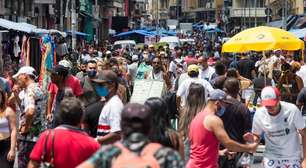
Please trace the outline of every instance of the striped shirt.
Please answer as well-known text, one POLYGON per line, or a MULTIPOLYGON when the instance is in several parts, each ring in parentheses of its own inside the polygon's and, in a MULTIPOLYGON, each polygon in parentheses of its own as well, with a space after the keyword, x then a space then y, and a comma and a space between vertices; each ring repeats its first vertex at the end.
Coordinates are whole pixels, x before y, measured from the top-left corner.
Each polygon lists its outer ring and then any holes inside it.
POLYGON ((115 95, 108 101, 107 101, 100 114, 97 129, 97 136, 104 136, 108 134, 108 133, 112 133, 116 132, 121 131, 120 123, 121 119, 121 112, 124 106, 119 96, 115 95))

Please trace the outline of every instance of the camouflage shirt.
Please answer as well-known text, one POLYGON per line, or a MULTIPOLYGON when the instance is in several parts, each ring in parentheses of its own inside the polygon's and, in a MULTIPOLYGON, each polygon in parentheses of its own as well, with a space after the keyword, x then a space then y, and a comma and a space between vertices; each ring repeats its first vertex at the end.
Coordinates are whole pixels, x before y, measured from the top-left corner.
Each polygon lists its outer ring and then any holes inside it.
POLYGON ((20 127, 24 121, 25 123, 25 112, 26 112, 28 108, 34 108, 35 110, 32 123, 30 127, 29 132, 25 135, 20 135, 19 134, 18 139, 27 141, 36 142, 41 132, 43 132, 46 128, 46 121, 45 116, 47 100, 47 96, 44 94, 40 88, 37 83, 31 83, 27 88, 22 91, 19 95, 21 102, 19 120, 19 125, 20 127))
MULTIPOLYGON (((121 150, 117 147, 113 145, 105 145, 107 146, 102 146, 101 149, 96 152, 89 160, 89 162, 93 164, 95 168, 105 168, 112 167, 112 163, 114 159, 118 157, 121 153, 121 150)), ((184 166, 183 160, 181 158, 178 152, 170 148, 162 147, 154 154, 154 156, 159 164, 161 168, 183 168, 184 166)), ((140 154, 142 150, 149 142, 149 141, 146 137, 141 134, 137 133, 133 133, 126 139, 122 142, 124 146, 128 148, 132 152, 140 154)))

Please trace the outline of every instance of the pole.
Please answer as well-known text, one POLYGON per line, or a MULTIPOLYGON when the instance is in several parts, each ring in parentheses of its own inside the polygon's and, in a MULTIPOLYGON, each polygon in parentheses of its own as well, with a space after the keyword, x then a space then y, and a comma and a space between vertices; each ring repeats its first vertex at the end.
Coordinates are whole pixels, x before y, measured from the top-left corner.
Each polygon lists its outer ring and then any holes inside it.
POLYGON ((246 27, 246 0, 244 0, 244 7, 243 11, 244 9, 243 14, 243 24, 244 28, 243 29, 247 28, 246 27))
POLYGON ((63 2, 64 1, 60 0, 60 13, 59 11, 60 17, 59 15, 60 19, 60 31, 63 31, 63 2))
POLYGON ((159 36, 159 0, 157 0, 157 23, 156 21, 157 25, 156 31, 158 36, 159 36))
POLYGON ((72 38, 72 50, 74 50, 76 46, 76 17, 75 4, 75 0, 72 0, 71 3, 71 9, 72 7, 71 14, 72 12, 71 17, 71 22, 72 38))
POLYGON ((263 53, 264 63, 264 86, 266 86, 267 81, 266 83, 267 78, 266 80, 267 76, 266 71, 266 58, 265 51, 263 51, 262 55, 263 53))
POLYGON ((251 24, 252 19, 251 18, 251 5, 249 1, 247 2, 248 6, 248 13, 249 17, 248 20, 249 24, 249 28, 252 27, 251 24))
POLYGON ((267 16, 267 24, 269 24, 270 20, 270 0, 268 0, 267 9, 268 7, 267 16))
POLYGON ((255 27, 257 27, 257 0, 255 0, 255 21, 254 19, 255 23, 255 27))
POLYGON ((283 5, 282 12, 282 29, 286 30, 286 20, 285 16, 286 4, 286 0, 282 0, 282 7, 283 5))

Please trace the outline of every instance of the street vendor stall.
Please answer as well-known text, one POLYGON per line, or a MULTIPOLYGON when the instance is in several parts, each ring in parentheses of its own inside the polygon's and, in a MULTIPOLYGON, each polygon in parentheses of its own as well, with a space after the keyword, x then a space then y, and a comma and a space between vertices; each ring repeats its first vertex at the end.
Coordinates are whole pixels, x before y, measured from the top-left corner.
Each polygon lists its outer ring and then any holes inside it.
POLYGON ((262 52, 265 59, 265 51, 278 50, 294 51, 298 50, 302 50, 302 61, 303 59, 304 42, 289 32, 278 28, 262 26, 259 27, 251 28, 243 31, 237 34, 225 43, 223 44, 222 48, 222 52, 228 52, 239 53, 253 51, 262 52))

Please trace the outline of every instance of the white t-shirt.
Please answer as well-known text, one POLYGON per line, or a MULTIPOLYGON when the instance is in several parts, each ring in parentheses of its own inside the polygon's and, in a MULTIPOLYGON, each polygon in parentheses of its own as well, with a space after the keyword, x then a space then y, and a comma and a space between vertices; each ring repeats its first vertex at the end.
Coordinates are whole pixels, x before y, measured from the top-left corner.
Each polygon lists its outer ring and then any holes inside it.
POLYGON ((116 132, 121 131, 120 123, 121 119, 121 113, 123 109, 123 105, 124 106, 121 100, 118 96, 119 95, 115 95, 105 104, 100 114, 99 119, 97 131, 97 135, 100 136, 104 136, 108 134, 108 133, 112 133, 116 132))
POLYGON ((265 107, 258 108, 254 116, 252 132, 255 134, 260 135, 264 133, 266 147, 265 148, 264 156, 269 159, 278 159, 295 160, 301 159, 301 147, 300 143, 298 130, 305 128, 305 123, 303 119, 301 111, 293 104, 281 101, 281 109, 279 114, 275 116, 271 116, 268 112, 265 107))
POLYGON ((135 62, 129 65, 128 66, 128 73, 131 77, 131 81, 133 85, 136 78, 138 66, 138 62, 135 62))
POLYGON ((147 79, 154 80, 164 81, 163 76, 163 71, 159 71, 158 73, 154 73, 153 69, 151 72, 149 72, 147 79))
POLYGON ((302 78, 304 86, 306 86, 306 65, 303 65, 303 67, 302 65, 300 70, 296 72, 297 75, 302 78))
POLYGON ((207 66, 209 67, 204 70, 200 70, 199 74, 199 78, 209 81, 211 80, 212 76, 215 72, 215 69, 213 67, 209 66, 207 66))
POLYGON ((207 99, 210 92, 214 90, 210 83, 207 81, 203 79, 195 78, 189 78, 183 81, 183 82, 179 87, 177 91, 177 96, 180 96, 181 98, 181 105, 184 106, 188 95, 189 93, 189 88, 192 83, 196 83, 200 84, 204 87, 205 91, 205 99, 207 99))

